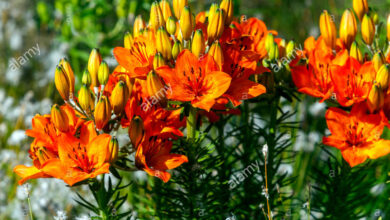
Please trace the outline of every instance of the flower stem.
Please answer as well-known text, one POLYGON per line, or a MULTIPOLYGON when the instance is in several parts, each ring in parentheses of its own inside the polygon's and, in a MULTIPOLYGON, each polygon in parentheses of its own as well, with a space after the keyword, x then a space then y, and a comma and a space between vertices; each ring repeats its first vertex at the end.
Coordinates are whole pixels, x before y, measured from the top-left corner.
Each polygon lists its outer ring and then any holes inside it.
POLYGON ((32 208, 31 203, 30 196, 29 193, 27 198, 29 209, 30 219, 33 220, 34 220, 33 213, 32 212, 32 208))
POLYGON ((196 131, 197 113, 197 109, 193 107, 191 107, 189 111, 189 114, 186 121, 187 133, 187 140, 195 139, 196 137, 196 131))

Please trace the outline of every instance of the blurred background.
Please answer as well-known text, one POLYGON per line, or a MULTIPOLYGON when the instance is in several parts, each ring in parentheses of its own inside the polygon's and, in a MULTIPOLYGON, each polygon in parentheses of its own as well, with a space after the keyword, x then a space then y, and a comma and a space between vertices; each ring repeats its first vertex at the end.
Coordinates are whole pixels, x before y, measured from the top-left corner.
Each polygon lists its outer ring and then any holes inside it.
MULTIPOLYGON (((0 0, 0 219, 26 219, 28 191, 31 199, 34 215, 39 219, 65 219, 66 215, 70 219, 87 219, 83 209, 74 207, 74 194, 59 180, 43 179, 31 181, 31 185, 17 186, 17 178, 11 170, 18 164, 31 164, 28 154, 30 140, 24 135, 24 130, 31 127, 31 120, 34 115, 49 113, 52 104, 62 102, 55 89, 53 77, 56 64, 63 57, 68 57, 79 82, 82 72, 86 67, 88 57, 91 49, 98 47, 111 68, 117 64, 112 55, 112 47, 121 46, 124 33, 132 30, 132 22, 137 14, 143 14, 146 19, 152 0, 0 0)), ((319 35, 318 22, 320 13, 325 9, 335 15, 336 23, 339 22, 343 9, 352 7, 352 0, 329 0, 325 1, 311 0, 234 0, 236 15, 254 16, 264 20, 269 29, 277 30, 281 37, 301 43, 310 35, 317 37, 319 35)), ((324 106, 306 98, 302 102, 302 110, 299 116, 302 126, 295 144, 294 150, 305 153, 300 162, 300 167, 308 166, 308 160, 315 145, 320 142, 325 130, 323 116, 324 106), (314 119, 319 123, 305 123, 314 119)), ((377 11, 382 22, 384 22, 390 6, 390 0, 368 0, 369 4, 377 11)), ((213 0, 190 1, 189 1, 195 12, 207 9, 213 0)), ((299 165, 293 164, 287 170, 299 165)))

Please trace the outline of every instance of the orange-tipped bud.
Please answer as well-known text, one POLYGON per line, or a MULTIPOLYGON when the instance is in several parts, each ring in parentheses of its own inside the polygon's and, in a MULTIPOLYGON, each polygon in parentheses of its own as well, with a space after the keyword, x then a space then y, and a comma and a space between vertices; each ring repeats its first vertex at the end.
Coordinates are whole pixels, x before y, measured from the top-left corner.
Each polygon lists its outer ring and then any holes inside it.
POLYGON ((65 72, 69 80, 69 84, 70 88, 69 89, 71 94, 73 95, 74 91, 75 81, 74 73, 69 62, 68 62, 66 58, 64 58, 60 60, 60 64, 65 72))
POLYGON ((78 98, 79 103, 82 109, 88 114, 90 114, 94 109, 94 95, 91 91, 88 86, 84 84, 85 85, 82 85, 79 91, 78 98))
POLYGON ((374 67, 374 68, 376 72, 379 71, 379 70, 386 61, 385 57, 382 52, 383 51, 377 51, 379 52, 375 53, 372 59, 372 60, 374 67))
POLYGON ((390 43, 390 15, 388 15, 387 22, 387 39, 390 43))
POLYGON ((154 57, 153 64, 153 68, 156 69, 159 67, 167 65, 166 64, 166 63, 161 53, 156 53, 154 57))
POLYGON ((371 45, 373 42, 375 35, 375 25, 371 17, 366 14, 363 18, 361 27, 362 37, 364 41, 367 45, 371 45))
POLYGON ((188 0, 173 0, 173 7, 174 13, 177 19, 178 17, 178 20, 181 16, 181 13, 184 7, 188 5, 188 0))
POLYGON ((384 94, 379 84, 375 84, 377 85, 373 85, 368 96, 367 102, 370 112, 372 113, 382 108, 384 104, 384 94))
POLYGON ((150 71, 147 76, 146 82, 148 95, 151 97, 153 97, 159 101, 157 102, 164 104, 166 101, 166 93, 164 85, 162 81, 158 75, 153 71, 150 71))
POLYGON ((187 41, 191 38, 193 30, 193 23, 195 22, 193 19, 193 17, 189 6, 185 6, 181 12, 180 21, 180 27, 182 35, 182 39, 187 41))
POLYGON ((68 101, 70 96, 70 81, 62 66, 58 66, 56 67, 55 76, 55 85, 62 98, 66 101, 68 101))
POLYGON ((348 48, 350 47, 352 43, 355 39, 357 32, 357 27, 356 20, 353 13, 348 9, 344 11, 344 12, 341 20, 339 33, 342 41, 348 48))
POLYGON ((212 56, 218 65, 221 71, 224 61, 224 57, 221 45, 220 45, 219 41, 215 41, 211 46, 208 53, 211 57, 212 56))
POLYGON ((205 41, 202 30, 201 29, 197 29, 195 33, 192 42, 192 53, 198 57, 199 57, 205 53, 205 41))
POLYGON ((222 0, 222 1, 220 5, 220 10, 221 8, 224 12, 225 18, 225 24, 228 25, 232 22, 233 16, 233 1, 231 0, 222 0))
POLYGON ((335 48, 337 36, 337 32, 335 24, 333 20, 326 10, 321 14, 320 19, 320 28, 321 34, 326 44, 331 48, 335 48))
POLYGON ((150 14, 150 23, 153 29, 156 30, 162 26, 165 26, 165 23, 164 18, 159 4, 156 0, 155 2, 153 2, 151 7, 150 14))
POLYGON ((130 96, 130 93, 128 88, 125 82, 121 81, 119 81, 114 88, 110 97, 111 101, 112 108, 113 110, 116 115, 120 115, 123 111, 130 96))
POLYGON ((359 20, 361 21, 363 17, 367 12, 368 14, 369 9, 368 5, 367 0, 353 0, 353 8, 359 20))
POLYGON ((104 128, 111 118, 111 114, 112 108, 111 110, 111 105, 108 98, 106 96, 102 96, 95 107, 94 116, 96 127, 99 130, 103 128, 104 128))
POLYGON ((286 55, 286 43, 285 39, 282 39, 280 42, 278 48, 279 46, 279 57, 285 57, 286 55))
POLYGON ((85 70, 82 76, 82 84, 87 85, 88 87, 90 86, 92 81, 91 76, 87 70, 85 70))
POLYGON ((124 38, 124 46, 126 49, 130 49, 132 47, 134 40, 133 36, 130 34, 132 33, 126 32, 124 38))
POLYGON ((207 29, 208 39, 208 43, 210 44, 219 39, 222 35, 223 34, 225 21, 224 20, 224 11, 220 9, 217 9, 216 14, 212 16, 212 20, 210 20, 207 29))
POLYGON ((164 28, 162 27, 160 27, 157 32, 156 41, 156 47, 157 51, 161 53, 163 57, 167 60, 170 60, 172 57, 172 44, 168 34, 164 28))
POLYGON ((172 55, 173 59, 176 59, 177 57, 183 49, 183 46, 180 41, 175 41, 175 42, 172 49, 172 55))
POLYGON ((106 156, 105 162, 109 163, 113 163, 117 160, 118 156, 119 149, 119 145, 118 141, 116 137, 112 137, 109 143, 106 156))
POLYGON ((56 129, 62 132, 68 132, 69 130, 69 120, 67 115, 65 111, 60 108, 61 107, 56 104, 52 106, 51 113, 51 120, 53 123, 56 129))
POLYGON ((37 157, 40 164, 42 165, 47 161, 51 159, 54 159, 58 157, 50 150, 45 147, 38 147, 38 148, 35 152, 36 157, 37 157))
POLYGON ((106 62, 104 61, 102 61, 99 67, 98 74, 98 79, 100 84, 102 85, 106 85, 108 81, 109 77, 109 68, 106 62))
POLYGON ((143 121, 140 116, 135 116, 131 121, 130 125, 129 130, 128 129, 130 139, 133 146, 133 148, 137 149, 142 140, 144 136, 144 126, 143 121))
POLYGON ((172 14, 169 2, 166 0, 161 0, 160 3, 160 7, 163 15, 164 21, 165 23, 168 19, 168 18, 172 16, 172 14))
POLYGON ((362 53, 359 48, 356 42, 357 41, 354 41, 351 46, 350 51, 350 56, 354 58, 360 62, 361 63, 363 62, 363 58, 362 53))
POLYGON ((274 43, 274 37, 272 33, 268 33, 267 37, 266 35, 265 45, 265 49, 268 51, 273 47, 274 43))
POLYGON ((389 86, 390 80, 390 76, 389 65, 385 64, 381 66, 381 67, 377 73, 376 77, 376 81, 380 86, 383 90, 387 90, 389 86))
POLYGON ((98 74, 99 67, 102 61, 102 59, 99 50, 95 48, 91 51, 88 62, 88 70, 91 76, 91 82, 93 87, 99 87, 98 74))
POLYGON ((171 16, 167 19, 166 23, 166 27, 167 31, 170 35, 175 35, 176 31, 177 25, 175 18, 172 16, 171 16))
POLYGON ((141 35, 140 33, 145 27, 146 26, 144 20, 143 20, 141 15, 138 15, 134 21, 133 29, 133 33, 134 37, 140 36, 141 35))

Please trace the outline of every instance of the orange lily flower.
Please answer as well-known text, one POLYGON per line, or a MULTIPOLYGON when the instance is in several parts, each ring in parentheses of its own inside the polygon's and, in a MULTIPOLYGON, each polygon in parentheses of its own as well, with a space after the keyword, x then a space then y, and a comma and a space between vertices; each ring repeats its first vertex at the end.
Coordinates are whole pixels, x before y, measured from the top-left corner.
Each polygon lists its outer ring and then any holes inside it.
POLYGON ((111 136, 108 134, 102 134, 92 139, 88 144, 84 144, 78 139, 68 134, 63 134, 59 143, 59 158, 50 160, 50 162, 42 169, 45 173, 59 179, 62 179, 71 186, 79 182, 90 178, 94 178, 101 174, 109 172, 109 163, 105 162, 106 156, 108 152, 111 136))
POLYGON ((172 142, 165 139, 159 138, 155 136, 150 136, 145 138, 138 148, 135 157, 135 161, 136 165, 139 169, 143 170, 152 176, 159 177, 163 182, 168 182, 171 176, 172 175, 165 170, 173 169, 179 166, 183 163, 188 162, 188 158, 186 156, 177 154, 171 154, 172 142))
POLYGON ((120 66, 124 67, 128 71, 131 78, 140 78, 145 79, 149 71, 153 69, 153 59, 156 52, 155 45, 154 47, 153 41, 149 41, 144 37, 140 36, 135 39, 133 44, 131 48, 127 49, 122 47, 116 47, 113 52, 116 59, 120 66))
MULTIPOLYGON (((53 176, 45 172, 43 169, 55 159, 58 158, 58 145, 60 141, 60 136, 64 134, 54 128, 56 127, 52 124, 50 115, 45 115, 43 116, 37 115, 32 119, 33 129, 31 130, 27 130, 26 134, 35 138, 30 147, 29 154, 33 161, 33 166, 17 165, 14 169, 15 174, 23 178, 18 182, 21 184, 30 179, 43 178, 49 178, 53 176)), ((93 122, 91 121, 86 122, 80 119, 76 121, 77 118, 74 113, 74 110, 68 106, 61 106, 67 115, 69 120, 69 132, 65 133, 68 135, 76 135, 80 137, 80 141, 84 144, 89 143, 96 135, 93 122)))
POLYGON ((331 69, 331 76, 334 87, 334 91, 336 95, 338 102, 343 106, 350 106, 356 103, 362 102, 367 98, 375 78, 376 73, 374 67, 371 62, 366 62, 363 66, 354 58, 350 57, 344 66, 334 65, 331 69))
POLYGON ((249 77, 254 74, 260 74, 265 71, 268 71, 264 68, 265 69, 258 68, 257 63, 257 56, 250 52, 245 53, 245 51, 240 50, 239 45, 226 44, 223 45, 224 57, 224 61, 222 70, 227 73, 232 77, 232 81, 228 90, 225 95, 232 102, 235 107, 241 104, 241 100, 245 100, 249 99, 254 98, 266 92, 266 88, 262 85, 249 80, 249 77))
POLYGON ((350 113, 348 113, 338 108, 330 108, 326 113, 326 119, 328 127, 332 135, 323 138, 323 144, 337 148, 341 151, 343 157, 350 165, 352 167, 362 163, 369 158, 371 159, 375 159, 390 153, 390 140, 384 140, 380 138, 387 120, 382 113, 374 114, 367 114, 367 107, 363 104, 354 105, 350 113))
POLYGON ((157 73, 163 78, 166 84, 171 86, 172 92, 167 94, 168 99, 185 102, 189 101, 195 107, 209 111, 214 104, 216 99, 220 97, 228 90, 232 78, 227 74, 218 70, 218 66, 212 57, 206 55, 199 59, 188 50, 184 50, 178 56, 175 69, 171 69, 169 66, 164 66, 157 69, 157 73))
POLYGON ((321 102, 330 98, 333 92, 333 85, 330 74, 331 66, 332 64, 339 65, 343 66, 346 62, 349 57, 347 51, 344 50, 339 52, 336 57, 334 56, 332 50, 326 46, 325 41, 320 37, 316 42, 311 38, 307 39, 305 43, 305 49, 308 54, 309 64, 307 65, 296 65, 298 66, 291 65, 291 71, 292 77, 294 84, 298 87, 298 91, 314 97, 321 98, 321 102), (312 43, 317 44, 313 46, 312 43))

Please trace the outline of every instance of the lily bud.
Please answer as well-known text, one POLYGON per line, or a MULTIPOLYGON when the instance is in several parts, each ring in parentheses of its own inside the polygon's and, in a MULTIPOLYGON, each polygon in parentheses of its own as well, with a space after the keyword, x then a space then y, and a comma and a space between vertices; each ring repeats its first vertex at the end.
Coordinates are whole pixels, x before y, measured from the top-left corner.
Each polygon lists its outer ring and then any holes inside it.
POLYGON ((371 15, 371 17, 375 25, 378 25, 379 23, 379 16, 377 12, 372 12, 371 15))
POLYGON ((69 80, 69 89, 71 94, 73 95, 74 91, 75 81, 74 73, 69 62, 68 62, 66 58, 62 58, 60 61, 60 64, 65 72, 69 80))
POLYGON ((106 62, 104 61, 102 61, 99 67, 98 74, 98 79, 100 84, 102 85, 106 85, 108 81, 109 77, 109 68, 106 62))
POLYGON ((104 127, 105 127, 111 118, 111 114, 112 108, 111 110, 111 105, 108 98, 106 96, 102 96, 98 102, 95 109, 94 114, 94 116, 96 127, 99 131, 100 130, 104 127))
POLYGON ((268 52, 271 48, 272 46, 273 48, 274 42, 274 38, 273 34, 269 33, 266 38, 265 43, 265 48, 268 52))
POLYGON ((205 41, 202 30, 201 29, 197 29, 195 33, 192 42, 192 52, 195 56, 199 57, 205 53, 205 41))
POLYGON ((133 29, 133 33, 134 37, 140 36, 141 34, 141 32, 145 27, 146 26, 144 20, 143 20, 141 15, 138 15, 134 21, 133 29))
POLYGON ((91 51, 88 62, 88 70, 91 76, 92 81, 91 79, 92 85, 94 87, 99 87, 98 74, 98 70, 102 60, 99 50, 95 48, 91 51))
POLYGON ((87 85, 88 87, 90 86, 92 81, 91 76, 87 70, 85 70, 82 76, 82 84, 87 85))
POLYGON ((151 7, 150 14, 150 23, 153 29, 156 30, 160 27, 165 25, 164 19, 160 6, 156 0, 155 2, 153 2, 151 7))
POLYGON ((164 85, 162 81, 158 75, 153 71, 150 71, 147 76, 146 82, 147 84, 147 91, 149 96, 157 98, 160 101, 166 101, 166 97, 164 85))
POLYGON ((372 60, 374 67, 375 71, 378 72, 379 70, 386 61, 386 60, 382 52, 383 51, 379 51, 373 56, 372 60))
POLYGON ((64 70, 62 66, 58 66, 56 67, 55 76, 55 85, 62 98, 66 101, 70 100, 69 99, 70 93, 70 83, 67 75, 64 70))
POLYGON ((94 109, 94 95, 86 84, 85 84, 83 85, 82 85, 79 91, 78 98, 79 103, 82 109, 88 114, 90 114, 94 109))
POLYGON ((167 65, 161 53, 156 53, 154 57, 153 63, 153 67, 155 70, 159 67, 167 65))
POLYGON ((177 25, 175 18, 172 16, 171 16, 167 19, 166 23, 166 27, 167 31, 170 35, 175 35, 176 31, 177 25))
POLYGON ((287 44, 286 49, 286 53, 287 57, 289 57, 293 56, 293 54, 295 50, 295 42, 293 41, 291 41, 287 44))
POLYGON ((390 76, 389 65, 385 64, 381 66, 381 67, 377 73, 376 78, 376 82, 380 85, 383 90, 387 90, 389 86, 390 80, 390 76))
POLYGON ((387 39, 390 43, 390 15, 388 15, 387 22, 387 39))
POLYGON ((233 16, 233 1, 231 0, 222 0, 221 4, 220 5, 220 10, 221 8, 224 12, 224 17, 225 15, 224 21, 225 19, 225 24, 228 25, 232 22, 233 16))
POLYGON ((176 59, 180 53, 183 49, 183 47, 180 41, 175 41, 175 42, 172 49, 172 55, 173 59, 176 59))
POLYGON ((368 96, 367 102, 370 112, 372 113, 382 108, 384 104, 384 94, 378 83, 377 85, 373 85, 368 96))
POLYGON ((163 57, 167 60, 170 60, 172 57, 172 52, 171 54, 172 48, 172 46, 171 41, 168 34, 164 28, 162 27, 160 27, 157 32, 156 43, 156 47, 157 51, 161 53, 163 57))
POLYGON ((124 46, 126 49, 130 49, 132 47, 134 40, 131 34, 132 33, 127 32, 125 33, 124 42, 124 46))
POLYGON ((324 10, 320 17, 320 31, 323 38, 328 47, 329 47, 333 49, 335 48, 337 36, 337 32, 335 24, 333 20, 326 10, 324 10))
POLYGON ((348 9, 344 11, 344 12, 341 20, 339 33, 342 41, 348 48, 350 47, 352 43, 355 39, 357 32, 357 27, 356 20, 352 12, 348 9))
POLYGON ((187 40, 186 41, 190 40, 193 30, 193 21, 194 23, 191 11, 189 7, 190 6, 185 6, 181 12, 180 21, 180 27, 182 35, 183 40, 187 40))
POLYGON ((62 132, 68 132, 69 130, 69 120, 67 115, 64 110, 63 110, 56 104, 52 106, 51 113, 51 120, 53 123, 56 129, 62 132))
POLYGON ((131 121, 130 126, 128 131, 131 142, 134 148, 137 149, 139 144, 140 144, 144 136, 144 126, 143 121, 140 116, 135 116, 131 121))
POLYGON ((178 20, 181 16, 181 13, 184 7, 188 5, 188 0, 173 0, 173 7, 174 13, 177 19, 178 17, 178 20))
POLYGON ((368 14, 364 15, 361 28, 362 33, 362 37, 364 41, 367 45, 371 45, 374 39, 375 35, 375 25, 372 19, 367 15, 368 14))
POLYGON ((218 65, 221 71, 224 61, 224 57, 221 45, 220 45, 219 41, 215 41, 211 46, 209 50, 208 54, 213 57, 215 61, 218 65))
POLYGON ((277 60, 279 57, 279 49, 277 44, 275 43, 273 43, 273 47, 272 45, 268 52, 268 58, 271 60, 277 60))
POLYGON ((207 30, 208 38, 208 43, 210 44, 217 40, 222 36, 224 29, 224 23, 225 25, 224 18, 224 11, 220 9, 217 9, 216 13, 209 22, 207 30))
POLYGON ((112 108, 113 110, 116 115, 120 115, 123 111, 125 107, 130 96, 130 94, 129 90, 127 86, 123 81, 119 81, 114 88, 110 97, 111 101, 112 108))
POLYGON ((367 0, 353 0, 353 8, 359 20, 361 21, 363 17, 369 10, 367 0))
POLYGON ((116 137, 112 137, 109 143, 106 156, 105 162, 109 163, 113 163, 117 160, 118 156, 119 149, 119 145, 118 141, 116 137))
POLYGON ((351 46, 350 51, 350 56, 354 58, 360 62, 361 64, 363 61, 363 57, 361 52, 356 42, 357 41, 354 41, 351 46))
POLYGON ((213 3, 210 7, 208 14, 208 21, 210 22, 213 18, 215 15, 217 11, 218 8, 219 10, 219 5, 217 3, 213 3))
POLYGON ((286 55, 286 43, 285 39, 282 39, 279 44, 279 57, 285 57, 286 55))
POLYGON ((172 16, 172 14, 169 2, 166 0, 161 0, 160 2, 160 6, 163 16, 165 23, 168 19, 168 18, 172 16))

